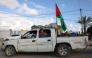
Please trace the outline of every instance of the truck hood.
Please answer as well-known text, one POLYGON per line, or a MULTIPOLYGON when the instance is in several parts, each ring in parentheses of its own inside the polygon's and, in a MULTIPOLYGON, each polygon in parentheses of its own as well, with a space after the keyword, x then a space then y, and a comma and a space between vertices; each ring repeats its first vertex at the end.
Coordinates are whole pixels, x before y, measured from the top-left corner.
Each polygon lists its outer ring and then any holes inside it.
POLYGON ((8 39, 11 40, 15 40, 21 38, 21 36, 13 36, 11 37, 10 35, 9 37, 5 37, 4 40, 8 39))

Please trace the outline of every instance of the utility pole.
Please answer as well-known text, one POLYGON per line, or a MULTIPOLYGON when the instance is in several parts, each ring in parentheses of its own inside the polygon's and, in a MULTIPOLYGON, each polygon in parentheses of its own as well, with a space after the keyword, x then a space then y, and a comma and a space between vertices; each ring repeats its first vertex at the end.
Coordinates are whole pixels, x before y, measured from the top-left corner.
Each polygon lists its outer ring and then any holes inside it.
POLYGON ((83 24, 82 13, 82 9, 80 7, 80 17, 81 21, 82 33, 83 35, 83 24))

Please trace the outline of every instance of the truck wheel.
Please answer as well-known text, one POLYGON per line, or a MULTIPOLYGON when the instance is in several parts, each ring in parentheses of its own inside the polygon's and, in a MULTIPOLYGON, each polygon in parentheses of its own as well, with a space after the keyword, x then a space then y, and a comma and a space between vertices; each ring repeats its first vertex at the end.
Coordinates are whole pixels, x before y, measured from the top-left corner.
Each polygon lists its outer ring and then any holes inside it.
POLYGON ((16 53, 15 48, 13 46, 10 46, 6 47, 5 51, 5 55, 10 57, 11 56, 15 55, 16 53))
POLYGON ((69 55, 70 53, 70 49, 67 45, 63 44, 61 46, 60 44, 57 48, 57 54, 61 57, 65 57, 69 55))

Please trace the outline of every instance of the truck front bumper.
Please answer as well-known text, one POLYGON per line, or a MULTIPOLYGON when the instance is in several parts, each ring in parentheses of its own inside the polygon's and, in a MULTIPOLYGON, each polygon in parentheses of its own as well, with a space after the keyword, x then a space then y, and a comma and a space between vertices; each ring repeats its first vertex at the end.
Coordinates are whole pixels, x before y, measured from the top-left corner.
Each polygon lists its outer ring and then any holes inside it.
POLYGON ((5 45, 1 46, 1 51, 4 52, 5 50, 5 46, 3 46, 5 45))
POLYGON ((2 46, 1 49, 2 52, 5 52, 5 47, 2 46))

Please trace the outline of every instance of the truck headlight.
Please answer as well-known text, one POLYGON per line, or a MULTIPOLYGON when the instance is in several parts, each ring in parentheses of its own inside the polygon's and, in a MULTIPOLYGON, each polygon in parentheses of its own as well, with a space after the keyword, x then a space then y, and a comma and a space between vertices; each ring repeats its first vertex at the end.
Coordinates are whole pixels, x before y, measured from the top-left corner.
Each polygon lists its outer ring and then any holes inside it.
POLYGON ((5 43, 2 43, 2 47, 4 44, 5 43))
POLYGON ((9 41, 9 39, 5 39, 4 41, 9 41))

